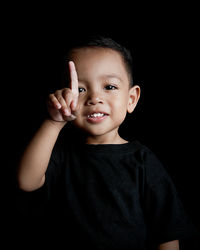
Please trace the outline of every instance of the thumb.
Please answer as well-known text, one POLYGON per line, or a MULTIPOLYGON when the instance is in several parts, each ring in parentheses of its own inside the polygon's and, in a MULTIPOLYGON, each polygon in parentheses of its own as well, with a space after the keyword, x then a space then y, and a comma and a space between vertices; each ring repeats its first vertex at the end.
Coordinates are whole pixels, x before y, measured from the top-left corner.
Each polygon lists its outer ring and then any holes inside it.
POLYGON ((78 98, 74 98, 71 104, 71 107, 72 111, 76 111, 78 108, 78 98))

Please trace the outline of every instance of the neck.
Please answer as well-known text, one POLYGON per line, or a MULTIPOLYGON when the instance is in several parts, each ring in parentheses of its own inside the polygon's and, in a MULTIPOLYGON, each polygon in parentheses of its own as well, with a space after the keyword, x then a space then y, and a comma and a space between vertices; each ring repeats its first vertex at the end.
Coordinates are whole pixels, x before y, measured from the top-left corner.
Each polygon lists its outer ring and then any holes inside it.
POLYGON ((97 136, 99 135, 95 136, 87 136, 85 141, 87 145, 88 144, 123 144, 129 142, 120 137, 118 133, 115 134, 112 134, 108 136, 107 134, 105 135, 97 136))

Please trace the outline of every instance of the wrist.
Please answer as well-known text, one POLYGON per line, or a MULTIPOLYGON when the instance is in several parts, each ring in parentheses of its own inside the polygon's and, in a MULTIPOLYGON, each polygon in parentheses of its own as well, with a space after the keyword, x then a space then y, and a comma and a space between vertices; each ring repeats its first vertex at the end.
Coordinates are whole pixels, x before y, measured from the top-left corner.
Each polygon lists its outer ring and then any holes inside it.
POLYGON ((44 122, 49 126, 53 127, 54 128, 59 131, 63 129, 62 128, 66 125, 67 121, 59 122, 61 121, 55 121, 50 118, 46 118, 44 122))

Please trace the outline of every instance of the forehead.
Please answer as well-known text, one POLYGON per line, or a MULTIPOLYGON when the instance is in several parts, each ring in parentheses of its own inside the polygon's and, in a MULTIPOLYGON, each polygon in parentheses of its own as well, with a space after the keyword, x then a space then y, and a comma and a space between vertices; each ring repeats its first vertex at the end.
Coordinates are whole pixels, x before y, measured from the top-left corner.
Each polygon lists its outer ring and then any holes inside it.
POLYGON ((85 47, 87 48, 82 48, 74 49, 71 54, 70 59, 73 60, 76 66, 77 71, 79 78, 97 75, 95 76, 108 75, 117 75, 125 81, 129 80, 128 79, 128 73, 127 73, 124 61, 120 53, 114 50, 107 48, 99 48, 95 47, 91 48, 85 47))

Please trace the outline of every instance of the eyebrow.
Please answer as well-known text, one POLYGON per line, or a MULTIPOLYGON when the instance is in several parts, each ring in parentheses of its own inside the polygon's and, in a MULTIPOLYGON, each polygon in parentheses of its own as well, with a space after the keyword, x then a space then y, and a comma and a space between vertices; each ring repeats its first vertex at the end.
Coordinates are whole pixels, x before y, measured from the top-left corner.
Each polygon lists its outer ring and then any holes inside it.
POLYGON ((114 78, 120 80, 118 81, 122 81, 122 80, 118 75, 114 74, 106 74, 100 77, 103 78, 111 78, 109 79, 114 78))
MULTIPOLYGON (((105 74, 100 76, 97 78, 102 79, 116 79, 120 81, 121 83, 122 81, 122 79, 120 78, 121 77, 115 74, 105 74)), ((87 82, 83 79, 79 78, 78 81, 83 82, 87 82)))

